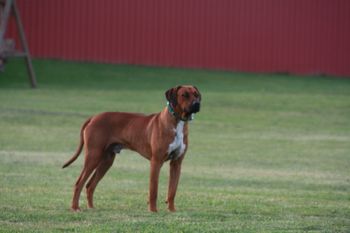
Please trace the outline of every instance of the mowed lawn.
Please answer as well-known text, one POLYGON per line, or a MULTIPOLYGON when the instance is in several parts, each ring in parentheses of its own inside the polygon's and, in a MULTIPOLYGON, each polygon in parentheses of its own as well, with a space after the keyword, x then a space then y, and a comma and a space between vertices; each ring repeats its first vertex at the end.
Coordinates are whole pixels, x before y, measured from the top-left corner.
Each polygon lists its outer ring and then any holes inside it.
POLYGON ((350 79, 325 77, 303 77, 279 75, 266 75, 194 70, 188 70, 117 65, 90 64, 41 60, 34 61, 39 87, 35 90, 29 89, 25 67, 21 61, 12 60, 7 64, 5 73, 0 73, 0 232, 350 232, 350 79), (82 168, 83 155, 67 169, 61 169, 62 164, 69 159, 77 147, 81 125, 87 117, 105 111, 124 111, 150 113, 161 111, 166 105, 164 93, 167 89, 179 84, 194 84, 201 90, 203 98, 201 111, 190 124, 190 145, 185 159, 176 201, 178 212, 169 213, 164 202, 166 195, 169 168, 167 163, 163 165, 160 182, 158 204, 159 212, 155 214, 147 212, 149 162, 133 152, 125 151, 118 155, 112 168, 98 186, 95 195, 95 210, 86 209, 86 197, 83 191, 80 203, 83 212, 73 213, 69 211, 73 185, 82 168))

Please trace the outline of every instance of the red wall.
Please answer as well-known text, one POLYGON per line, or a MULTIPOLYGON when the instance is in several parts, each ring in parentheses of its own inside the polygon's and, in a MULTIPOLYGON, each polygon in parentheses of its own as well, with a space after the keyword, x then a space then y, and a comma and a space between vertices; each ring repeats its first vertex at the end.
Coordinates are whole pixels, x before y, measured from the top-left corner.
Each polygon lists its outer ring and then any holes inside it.
POLYGON ((206 68, 254 72, 287 72, 301 74, 327 74, 343 76, 350 76, 350 0, 146 0, 17 0, 32 54, 36 57, 116 63, 138 64, 164 66, 206 68))

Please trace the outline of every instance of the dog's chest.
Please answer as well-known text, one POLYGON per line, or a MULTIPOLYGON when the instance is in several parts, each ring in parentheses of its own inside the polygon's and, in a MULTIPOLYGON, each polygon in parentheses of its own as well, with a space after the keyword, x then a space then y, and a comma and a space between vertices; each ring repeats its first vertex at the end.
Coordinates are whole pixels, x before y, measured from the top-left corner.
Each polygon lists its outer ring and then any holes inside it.
POLYGON ((170 160, 175 160, 182 156, 186 148, 186 144, 184 144, 184 132, 183 134, 184 128, 184 124, 186 124, 182 121, 180 121, 177 125, 175 129, 174 127, 175 135, 173 141, 169 144, 168 149, 168 156, 170 160))

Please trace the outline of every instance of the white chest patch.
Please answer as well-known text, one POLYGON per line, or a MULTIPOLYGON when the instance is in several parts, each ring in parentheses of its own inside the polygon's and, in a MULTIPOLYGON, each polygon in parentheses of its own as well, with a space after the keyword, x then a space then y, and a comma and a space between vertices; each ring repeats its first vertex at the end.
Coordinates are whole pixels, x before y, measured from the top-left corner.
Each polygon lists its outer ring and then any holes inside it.
POLYGON ((184 124, 186 124, 182 121, 181 121, 177 124, 176 129, 173 129, 175 133, 175 136, 173 141, 169 144, 168 149, 168 154, 171 160, 175 160, 182 156, 186 148, 186 145, 183 140, 184 138, 183 129, 184 131, 184 124))

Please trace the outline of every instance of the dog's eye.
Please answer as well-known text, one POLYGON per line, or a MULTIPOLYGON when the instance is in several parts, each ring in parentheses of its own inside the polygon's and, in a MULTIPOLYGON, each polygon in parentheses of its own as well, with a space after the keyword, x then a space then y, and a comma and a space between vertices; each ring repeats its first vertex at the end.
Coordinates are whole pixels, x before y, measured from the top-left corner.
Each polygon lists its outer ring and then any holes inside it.
POLYGON ((182 97, 187 98, 191 97, 190 96, 188 92, 186 92, 182 94, 182 97))
POLYGON ((184 92, 186 93, 182 94, 182 97, 186 98, 187 100, 190 96, 188 92, 184 92))

